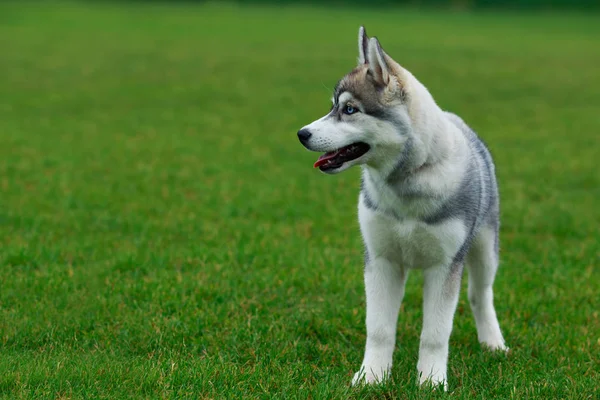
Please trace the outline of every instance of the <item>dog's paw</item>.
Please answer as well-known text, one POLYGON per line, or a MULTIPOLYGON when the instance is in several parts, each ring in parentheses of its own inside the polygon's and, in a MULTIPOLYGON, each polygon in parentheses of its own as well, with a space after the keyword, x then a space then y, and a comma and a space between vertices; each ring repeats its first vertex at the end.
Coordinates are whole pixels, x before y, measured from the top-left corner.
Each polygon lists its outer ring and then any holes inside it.
POLYGON ((388 377, 389 373, 389 368, 382 368, 380 367, 376 368, 372 368, 363 366, 359 371, 355 373, 352 382, 352 386, 355 386, 365 384, 376 384, 381 383, 388 377))
POLYGON ((484 327, 478 327, 478 339, 482 346, 492 351, 499 351, 508 352, 508 348, 505 344, 503 336, 500 331, 500 330, 495 323, 495 328, 492 326, 484 325, 484 327))
POLYGON ((442 386, 443 391, 447 391, 448 387, 447 380, 445 374, 437 373, 439 374, 426 375, 420 372, 419 383, 421 387, 429 387, 434 390, 442 386))
POLYGON ((510 349, 506 346, 503 340, 504 339, 498 339, 496 340, 490 340, 482 341, 481 344, 488 350, 501 352, 508 353, 510 349))

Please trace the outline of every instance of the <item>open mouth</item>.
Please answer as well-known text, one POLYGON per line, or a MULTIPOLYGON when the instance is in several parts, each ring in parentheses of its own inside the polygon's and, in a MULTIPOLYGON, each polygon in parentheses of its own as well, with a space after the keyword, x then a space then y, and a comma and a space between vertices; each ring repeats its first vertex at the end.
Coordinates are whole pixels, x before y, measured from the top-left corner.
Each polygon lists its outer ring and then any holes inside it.
POLYGON ((341 148, 335 151, 328 152, 319 157, 319 159, 315 162, 314 167, 324 171, 335 169, 341 167, 344 163, 358 158, 365 154, 370 148, 368 144, 361 142, 357 142, 341 148))

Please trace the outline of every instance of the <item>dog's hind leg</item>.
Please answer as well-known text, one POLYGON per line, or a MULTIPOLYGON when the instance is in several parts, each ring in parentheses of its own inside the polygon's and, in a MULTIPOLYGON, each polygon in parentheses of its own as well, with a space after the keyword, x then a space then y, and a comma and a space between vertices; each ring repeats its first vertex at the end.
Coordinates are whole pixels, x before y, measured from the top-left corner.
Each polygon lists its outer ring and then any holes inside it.
POLYGON ((507 350, 500 328, 493 302, 493 284, 499 261, 498 252, 498 230, 491 227, 483 227, 475 238, 467 258, 468 276, 468 297, 475 319, 479 341, 493 350, 507 350))

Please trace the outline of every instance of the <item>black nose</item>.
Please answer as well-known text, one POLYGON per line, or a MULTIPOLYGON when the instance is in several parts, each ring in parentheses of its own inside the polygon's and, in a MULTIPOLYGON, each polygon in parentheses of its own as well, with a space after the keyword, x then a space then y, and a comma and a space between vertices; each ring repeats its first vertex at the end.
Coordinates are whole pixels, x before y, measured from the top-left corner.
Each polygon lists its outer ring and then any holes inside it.
POLYGON ((297 132, 299 140, 302 144, 306 144, 312 135, 308 129, 302 129, 297 132))

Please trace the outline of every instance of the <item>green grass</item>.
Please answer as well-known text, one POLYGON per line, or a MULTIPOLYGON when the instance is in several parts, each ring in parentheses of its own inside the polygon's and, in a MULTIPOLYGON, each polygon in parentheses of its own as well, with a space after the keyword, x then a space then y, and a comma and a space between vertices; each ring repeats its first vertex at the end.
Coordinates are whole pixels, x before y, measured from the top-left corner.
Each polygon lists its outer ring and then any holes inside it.
POLYGON ((11 2, 0 4, 0 396, 4 398, 391 398, 598 398, 600 390, 599 225, 600 31, 597 15, 562 14, 466 14, 402 9, 385 11, 192 5, 96 5, 11 2), (392 381, 380 388, 352 389, 348 383, 361 361, 365 337, 361 242, 356 217, 359 170, 328 178, 311 168, 316 155, 303 150, 294 134, 298 128, 327 112, 332 85, 355 64, 357 27, 362 23, 381 40, 387 51, 425 83, 443 108, 459 113, 487 141, 496 159, 502 198, 502 265, 495 285, 498 316, 511 353, 503 357, 480 350, 464 289, 461 295, 451 340, 448 394, 418 389, 415 383, 422 300, 420 273, 411 275, 400 318, 392 381))

